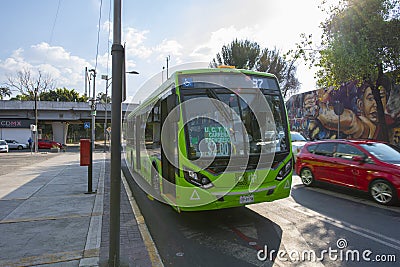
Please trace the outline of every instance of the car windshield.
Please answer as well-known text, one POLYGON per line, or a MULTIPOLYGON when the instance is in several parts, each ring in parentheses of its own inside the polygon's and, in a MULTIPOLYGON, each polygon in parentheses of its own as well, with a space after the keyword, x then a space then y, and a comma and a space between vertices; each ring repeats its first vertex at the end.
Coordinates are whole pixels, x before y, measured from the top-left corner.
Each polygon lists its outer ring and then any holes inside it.
POLYGON ((301 134, 297 132, 291 132, 291 138, 292 142, 299 141, 307 141, 307 139, 301 134))
POLYGON ((262 95, 269 106, 272 112, 273 117, 269 118, 267 114, 257 110, 253 111, 248 103, 252 103, 255 108, 262 105, 257 103, 262 101, 258 98, 260 95, 250 93, 242 93, 240 97, 226 89, 220 88, 216 89, 208 88, 201 93, 185 95, 185 101, 197 99, 199 104, 201 98, 207 97, 216 99, 220 102, 224 103, 229 110, 213 101, 209 109, 209 114, 204 113, 201 117, 194 114, 193 104, 185 110, 188 118, 192 117, 187 124, 188 137, 189 137, 190 158, 198 158, 202 156, 215 156, 220 157, 228 156, 241 155, 247 154, 252 155, 256 155, 274 152, 283 152, 289 150, 286 145, 284 111, 280 97, 276 95, 262 95), (225 121, 224 125, 217 121, 225 121), (274 123, 270 123, 273 119, 274 123))
POLYGON ((369 143, 365 144, 361 144, 361 146, 374 156, 380 160, 384 162, 397 164, 400 163, 400 153, 391 147, 385 144, 381 143, 369 143))
POLYGON ((8 144, 4 141, 0 141, 0 145, 5 145, 8 144))

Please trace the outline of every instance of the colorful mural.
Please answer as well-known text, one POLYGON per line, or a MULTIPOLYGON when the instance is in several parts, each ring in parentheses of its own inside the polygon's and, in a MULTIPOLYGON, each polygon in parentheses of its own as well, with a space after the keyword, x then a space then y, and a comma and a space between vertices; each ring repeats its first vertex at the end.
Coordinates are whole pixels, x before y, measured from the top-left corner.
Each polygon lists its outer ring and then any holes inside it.
POLYGON ((400 147, 400 86, 387 81, 379 89, 378 101, 380 98, 381 106, 374 96, 373 91, 368 85, 364 84, 360 86, 356 82, 352 82, 345 84, 338 89, 330 88, 326 88, 295 95, 290 98, 286 104, 292 131, 297 131, 302 133, 311 140, 344 138, 355 139, 371 139, 387 141, 400 147), (381 107, 382 115, 378 116, 379 107, 381 107), (384 119, 379 120, 380 117, 384 119))

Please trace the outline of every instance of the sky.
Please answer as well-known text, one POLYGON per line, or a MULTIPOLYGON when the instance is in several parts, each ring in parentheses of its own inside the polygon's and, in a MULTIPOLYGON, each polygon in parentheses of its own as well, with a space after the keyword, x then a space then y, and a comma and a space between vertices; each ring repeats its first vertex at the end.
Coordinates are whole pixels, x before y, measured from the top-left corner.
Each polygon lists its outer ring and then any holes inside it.
MULTIPOLYGON (((301 33, 321 35, 319 25, 327 15, 318 8, 320 0, 251 0, 247 1, 231 0, 176 0, 164 1, 160 0, 142 1, 124 0, 122 4, 122 42, 126 48, 126 71, 139 71, 139 75, 127 75, 127 94, 130 101, 137 102, 146 96, 136 92, 154 89, 165 80, 166 72, 162 70, 167 64, 168 56, 169 74, 178 69, 207 66, 221 49, 223 45, 230 44, 234 39, 256 41, 261 48, 278 49, 283 53, 291 49, 295 49, 301 33)), ((97 72, 95 89, 96 93, 105 92, 105 80, 100 79, 103 74, 111 77, 112 58, 110 54, 112 42, 113 0, 11 0, 2 2, 2 13, 0 20, 2 39, 0 47, 0 85, 4 84, 9 76, 15 76, 18 70, 27 69, 34 74, 39 70, 50 75, 56 82, 55 87, 74 89, 82 95, 85 91, 85 66, 89 69, 95 68, 97 72)), ((310 70, 300 61, 298 65, 297 77, 301 83, 301 91, 315 90, 314 70, 310 70)), ((13 90, 13 97, 19 93, 13 90)))

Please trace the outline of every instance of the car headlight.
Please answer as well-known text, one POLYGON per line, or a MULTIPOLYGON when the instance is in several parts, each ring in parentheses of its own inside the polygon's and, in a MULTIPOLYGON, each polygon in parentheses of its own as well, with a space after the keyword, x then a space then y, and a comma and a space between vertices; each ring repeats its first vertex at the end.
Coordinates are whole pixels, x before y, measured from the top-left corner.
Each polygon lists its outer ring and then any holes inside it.
POLYGON ((283 180, 291 171, 292 169, 292 160, 291 160, 287 162, 281 169, 278 173, 277 177, 275 179, 279 181, 283 180))
POLYGON ((209 178, 197 172, 191 171, 184 171, 184 175, 186 180, 192 184, 205 189, 208 189, 214 186, 212 182, 211 182, 209 178))

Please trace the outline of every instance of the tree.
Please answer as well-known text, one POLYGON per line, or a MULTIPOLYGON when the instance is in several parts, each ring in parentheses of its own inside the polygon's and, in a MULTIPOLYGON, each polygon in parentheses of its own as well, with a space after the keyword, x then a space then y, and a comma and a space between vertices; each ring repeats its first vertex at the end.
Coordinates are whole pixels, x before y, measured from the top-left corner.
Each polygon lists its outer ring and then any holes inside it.
POLYGON ((78 92, 77 92, 73 89, 70 90, 64 87, 65 88, 58 88, 54 90, 51 90, 47 92, 42 92, 40 95, 40 100, 45 101, 52 101, 71 102, 86 102, 88 98, 84 96, 80 96, 78 92))
POLYGON ((281 88, 284 98, 298 92, 300 83, 296 77, 296 71, 297 69, 295 65, 296 58, 295 58, 288 62, 284 57, 280 56, 279 51, 275 50, 271 50, 265 49, 263 50, 259 59, 257 63, 257 70, 274 74, 277 78, 281 88))
POLYGON ((46 74, 39 70, 36 77, 32 74, 30 70, 26 69, 21 70, 23 71, 17 71, 15 76, 8 76, 6 84, 9 88, 13 88, 19 91, 24 99, 25 100, 34 100, 35 94, 39 95, 40 93, 53 88, 54 86, 54 81, 50 75, 46 74))
POLYGON ((217 53, 216 58, 214 58, 210 64, 210 67, 217 67, 221 65, 229 65, 241 69, 246 69, 255 70, 263 72, 268 72, 274 74, 277 78, 281 88, 284 97, 288 96, 298 91, 300 83, 296 77, 296 69, 295 62, 297 58, 290 61, 287 61, 283 55, 282 57, 277 49, 271 50, 265 49, 261 50, 260 46, 256 42, 252 42, 247 40, 243 41, 238 41, 236 38, 231 44, 222 47, 221 53, 217 53))
POLYGON ((260 49, 259 45, 255 42, 251 42, 247 40, 243 41, 238 41, 236 38, 231 44, 223 46, 221 52, 217 54, 215 59, 210 63, 211 67, 216 67, 220 65, 227 65, 234 66, 241 69, 253 69, 258 59, 260 53, 260 49))
POLYGON ((400 65, 400 12, 396 11, 400 6, 399 2, 394 0, 341 0, 337 6, 332 6, 329 10, 325 9, 330 16, 321 26, 323 31, 320 48, 307 50, 313 44, 309 40, 311 36, 303 35, 303 41, 298 46, 300 51, 306 60, 319 68, 317 72, 318 83, 322 88, 331 86, 338 87, 345 82, 356 81, 367 84, 371 87, 377 105, 379 122, 386 136, 383 136, 384 140, 388 139, 384 121, 384 111, 380 96, 380 86, 385 84, 385 76, 392 75, 399 77, 400 65))
MULTIPOLYGON (((38 97, 41 101, 52 101, 71 102, 87 102, 88 98, 88 97, 84 96, 80 96, 79 93, 75 91, 75 89, 70 90, 64 87, 65 88, 58 88, 54 90, 50 90, 39 94, 38 97)), ((14 97, 9 100, 13 100, 28 101, 33 99, 30 95, 24 95, 20 94, 15 97, 14 97)))
POLYGON ((98 99, 100 103, 111 103, 111 99, 112 100, 110 96, 105 94, 106 93, 101 92, 99 93, 98 94, 97 99, 98 99))
POLYGON ((7 87, 0 87, 0 100, 3 100, 4 97, 10 97, 12 93, 11 94, 11 90, 7 87))

